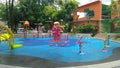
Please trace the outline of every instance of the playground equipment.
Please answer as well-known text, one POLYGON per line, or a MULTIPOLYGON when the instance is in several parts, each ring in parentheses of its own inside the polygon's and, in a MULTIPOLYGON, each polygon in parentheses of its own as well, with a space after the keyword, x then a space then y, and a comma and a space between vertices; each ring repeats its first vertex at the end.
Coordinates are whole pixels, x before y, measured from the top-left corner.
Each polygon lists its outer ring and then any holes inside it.
POLYGON ((108 40, 107 44, 110 48, 110 34, 108 34, 108 36, 107 40, 108 40))
POLYGON ((65 27, 64 26, 60 26, 59 22, 54 22, 54 25, 52 29, 53 34, 54 42, 58 42, 61 41, 61 34, 63 31, 61 30, 65 27))
POLYGON ((0 42, 4 41, 8 41, 10 49, 10 51, 11 51, 16 48, 18 48, 22 46, 21 44, 14 44, 14 35, 12 31, 8 28, 3 25, 0 24, 0 31, 1 29, 0 36, 0 42))
POLYGON ((110 38, 110 34, 106 33, 106 35, 104 41, 104 45, 103 52, 107 52, 107 50, 105 50, 111 46, 109 46, 110 38))
POLYGON ((0 36, 0 41, 4 41, 10 38, 10 35, 8 34, 3 34, 1 35, 0 36))
POLYGON ((29 26, 29 22, 26 20, 24 23, 24 38, 27 38, 27 31, 29 26))
POLYGON ((83 54, 82 51, 82 40, 83 36, 81 36, 79 40, 76 42, 79 43, 79 53, 82 54, 83 54))

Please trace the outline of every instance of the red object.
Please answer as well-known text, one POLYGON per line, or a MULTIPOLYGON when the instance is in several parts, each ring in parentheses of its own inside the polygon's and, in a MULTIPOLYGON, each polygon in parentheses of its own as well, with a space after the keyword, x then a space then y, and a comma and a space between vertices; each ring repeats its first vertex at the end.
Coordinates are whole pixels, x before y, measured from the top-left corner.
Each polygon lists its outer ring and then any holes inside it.
POLYGON ((108 50, 104 49, 103 52, 108 52, 108 50))
POLYGON ((57 42, 61 41, 61 27, 59 26, 54 26, 52 30, 53 34, 54 42, 57 42))
POLYGON ((64 26, 60 26, 59 23, 60 22, 54 22, 54 25, 52 29, 53 36, 54 42, 58 42, 61 41, 61 35, 63 31, 61 30, 65 27, 64 26))
POLYGON ((64 44, 61 44, 61 46, 64 46, 64 44))
POLYGON ((25 21, 24 24, 24 28, 28 27, 29 26, 29 22, 27 21, 25 21))
POLYGON ((79 45, 80 49, 79 53, 83 52, 82 51, 82 42, 83 41, 79 40, 79 45))
POLYGON ((24 26, 29 26, 29 22, 27 21, 25 21, 24 24, 24 26))
POLYGON ((78 41, 79 45, 79 50, 80 48, 79 53, 83 52, 82 51, 82 40, 80 40, 84 37, 82 35, 78 41))
POLYGON ((53 44, 50 44, 50 46, 53 46, 53 44))

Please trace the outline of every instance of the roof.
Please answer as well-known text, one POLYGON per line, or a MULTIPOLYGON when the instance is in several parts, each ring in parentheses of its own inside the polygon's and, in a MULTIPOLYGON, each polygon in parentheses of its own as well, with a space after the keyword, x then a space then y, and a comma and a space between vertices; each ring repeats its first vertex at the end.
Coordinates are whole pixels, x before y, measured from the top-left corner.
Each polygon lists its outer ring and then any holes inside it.
POLYGON ((91 2, 87 4, 79 6, 80 7, 81 7, 92 4, 98 2, 102 2, 100 0, 96 0, 98 1, 91 2))

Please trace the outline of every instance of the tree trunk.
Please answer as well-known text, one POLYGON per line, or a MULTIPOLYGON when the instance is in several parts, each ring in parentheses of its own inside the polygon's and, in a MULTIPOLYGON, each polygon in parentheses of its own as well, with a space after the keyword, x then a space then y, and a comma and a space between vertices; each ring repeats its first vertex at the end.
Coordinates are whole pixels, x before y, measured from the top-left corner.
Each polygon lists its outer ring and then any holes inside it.
POLYGON ((8 23, 9 29, 10 27, 12 31, 14 31, 14 27, 15 29, 14 24, 14 0, 9 0, 9 5, 8 18, 8 23))

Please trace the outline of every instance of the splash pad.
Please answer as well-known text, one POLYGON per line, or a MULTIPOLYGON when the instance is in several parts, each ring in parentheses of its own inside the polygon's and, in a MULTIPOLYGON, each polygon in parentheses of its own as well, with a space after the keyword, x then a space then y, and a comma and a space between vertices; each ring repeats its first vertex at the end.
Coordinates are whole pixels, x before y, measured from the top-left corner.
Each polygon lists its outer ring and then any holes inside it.
MULTIPOLYGON (((120 47, 120 43, 113 42, 109 41, 109 43, 107 45, 111 46, 110 47, 109 49, 106 45, 107 41, 105 38, 104 42, 103 40, 95 39, 95 38, 79 37, 81 38, 77 37, 69 37, 69 39, 67 34, 65 37, 66 38, 61 37, 61 32, 63 31, 60 29, 64 27, 60 26, 59 26, 58 22, 56 27, 55 25, 53 31, 53 36, 55 37, 51 38, 27 38, 26 34, 24 34, 24 37, 26 38, 16 38, 13 40, 11 41, 15 41, 13 43, 22 45, 24 46, 18 49, 14 49, 12 52, 12 55, 23 55, 28 56, 37 57, 50 60, 60 62, 88 62, 100 60, 110 57, 112 54, 113 49, 119 47, 120 47), (57 33, 59 34, 56 34, 57 33)), ((4 54, 11 55, 11 52, 9 50, 8 42, 7 44, 6 41, 2 41, 4 42, 0 42, 0 54, 4 54)), ((107 34, 106 33, 106 38, 108 37, 109 38, 107 34)), ((3 38, 3 35, 2 36, 3 38)))
MULTIPOLYGON (((102 51, 104 47, 103 40, 101 40, 93 38, 89 38, 83 37, 82 40, 83 44, 82 45, 82 53, 83 53, 85 54, 80 54, 79 52, 80 48, 78 43, 75 42, 78 41, 79 38, 74 38, 70 37, 68 41, 66 43, 65 38, 64 39, 63 37, 61 42, 53 42, 52 38, 15 38, 14 44, 15 42, 15 44, 20 43, 24 46, 18 49, 13 50, 13 54, 16 55, 23 55, 28 56, 37 57, 50 60, 60 62, 89 62, 93 61, 102 60, 111 56, 112 54, 113 49, 119 47, 120 47, 120 43, 112 42, 110 42, 110 46, 112 47, 108 48, 107 47, 107 52, 102 52, 102 51), (51 46, 50 44, 52 43, 53 45, 51 46), (64 43, 64 46, 61 45, 64 43), (70 44, 71 45, 66 45, 66 44, 70 44)), ((1 51, 0 54, 9 54, 11 53, 7 50, 8 46, 5 46, 5 43, 1 43, 0 46, 1 46, 6 49, 4 49, 0 48, 1 51)))

